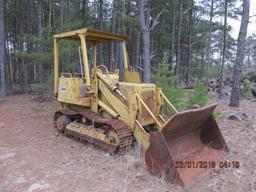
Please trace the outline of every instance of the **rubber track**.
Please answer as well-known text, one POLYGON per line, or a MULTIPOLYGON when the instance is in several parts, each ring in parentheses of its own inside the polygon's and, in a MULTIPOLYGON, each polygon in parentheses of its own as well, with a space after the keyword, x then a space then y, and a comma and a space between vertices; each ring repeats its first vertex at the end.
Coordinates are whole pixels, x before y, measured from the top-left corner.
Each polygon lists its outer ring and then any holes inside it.
POLYGON ((133 135, 131 130, 123 121, 116 119, 105 118, 94 112, 88 110, 81 112, 77 112, 67 109, 61 109, 60 112, 69 116, 74 116, 79 115, 95 123, 96 124, 102 124, 103 126, 106 125, 111 129, 115 131, 117 135, 119 140, 119 144, 118 148, 116 152, 123 152, 129 149, 130 149, 131 146, 133 142, 133 135))

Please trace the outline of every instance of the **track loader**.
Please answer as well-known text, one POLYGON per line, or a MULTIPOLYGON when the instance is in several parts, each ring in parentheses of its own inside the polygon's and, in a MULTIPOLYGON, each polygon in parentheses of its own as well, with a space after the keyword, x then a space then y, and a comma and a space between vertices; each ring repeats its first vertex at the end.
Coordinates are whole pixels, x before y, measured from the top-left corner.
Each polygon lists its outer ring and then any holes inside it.
MULTIPOLYGON (((194 164, 200 162, 213 162, 222 159, 226 153, 227 149, 226 143, 212 114, 217 105, 212 105, 205 107, 178 112, 162 91, 162 89, 153 84, 141 83, 140 74, 129 64, 126 46, 127 36, 89 29, 81 29, 79 30, 54 35, 54 80, 55 94, 61 107, 54 115, 54 119, 55 127, 61 132, 68 136, 75 137, 101 147, 111 153, 115 153, 125 151, 131 147, 135 139, 143 148, 145 152, 145 161, 151 173, 159 175, 164 174, 170 182, 176 182, 182 185, 189 184, 208 168, 196 168, 194 164), (78 47, 77 51, 79 56, 78 72, 64 72, 60 63, 65 62, 61 60, 59 52, 60 48, 60 42, 65 40, 78 42, 78 47), (97 61, 97 47, 108 44, 114 43, 118 47, 118 68, 110 70, 107 66, 97 61)), ((113 66, 112 62, 108 66, 113 66)))

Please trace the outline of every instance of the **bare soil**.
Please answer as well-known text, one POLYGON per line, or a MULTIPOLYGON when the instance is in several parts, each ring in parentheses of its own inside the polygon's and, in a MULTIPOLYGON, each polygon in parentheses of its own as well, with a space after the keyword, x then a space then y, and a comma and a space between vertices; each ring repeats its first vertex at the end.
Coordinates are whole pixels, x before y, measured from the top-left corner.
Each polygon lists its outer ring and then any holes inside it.
POLYGON ((234 108, 228 107, 228 100, 222 100, 212 99, 211 103, 216 101, 219 105, 217 110, 221 116, 218 119, 218 123, 230 150, 229 154, 224 160, 240 162, 240 169, 235 169, 231 168, 214 170, 209 174, 191 186, 183 188, 167 182, 162 178, 155 177, 150 175, 144 162, 143 155, 136 146, 125 155, 111 155, 90 144, 84 144, 57 134, 53 126, 53 114, 58 109, 57 102, 38 103, 31 100, 32 96, 17 95, 9 97, 7 101, 0 102, 0 191, 6 192, 21 191, 27 192, 44 191, 70 191, 74 192, 91 191, 164 191, 256 191, 256 103, 246 100, 242 100, 240 108, 234 108), (234 112, 244 113, 248 116, 248 120, 236 121, 228 120, 228 116, 234 112))

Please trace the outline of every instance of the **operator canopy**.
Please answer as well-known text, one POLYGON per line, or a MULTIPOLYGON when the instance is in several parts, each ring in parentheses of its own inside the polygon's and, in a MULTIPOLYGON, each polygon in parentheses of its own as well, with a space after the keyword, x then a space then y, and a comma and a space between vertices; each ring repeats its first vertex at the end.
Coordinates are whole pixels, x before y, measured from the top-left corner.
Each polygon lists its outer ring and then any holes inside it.
POLYGON ((106 42, 117 41, 124 41, 128 40, 128 36, 106 32, 101 31, 92 29, 90 29, 84 28, 86 29, 82 29, 69 32, 66 32, 54 35, 54 38, 57 39, 75 40, 79 41, 80 39, 79 35, 84 35, 88 41, 92 41, 100 43, 106 42))

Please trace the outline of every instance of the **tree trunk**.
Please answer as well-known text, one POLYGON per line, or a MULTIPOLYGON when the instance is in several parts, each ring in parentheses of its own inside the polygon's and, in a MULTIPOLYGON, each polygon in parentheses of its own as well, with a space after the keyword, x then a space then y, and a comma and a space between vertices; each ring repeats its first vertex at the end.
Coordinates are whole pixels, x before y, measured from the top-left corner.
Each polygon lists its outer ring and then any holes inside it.
POLYGON ((64 0, 61 0, 61 17, 60 15, 61 19, 61 28, 63 31, 64 19, 64 0))
POLYGON ((222 57, 222 47, 220 43, 218 47, 219 48, 219 52, 218 56, 219 54, 218 61, 218 68, 217 72, 218 78, 220 76, 220 72, 222 57))
POLYGON ((208 38, 208 42, 206 55, 207 63, 205 75, 205 80, 206 82, 204 83, 208 84, 208 80, 209 78, 208 73, 209 67, 211 64, 211 44, 212 32, 212 28, 213 12, 213 8, 214 2, 215 1, 211 0, 210 15, 209 25, 208 38))
MULTIPOLYGON (((12 69, 12 64, 10 56, 10 51, 9 47, 7 43, 3 44, 5 45, 5 53, 6 57, 5 57, 6 59, 5 64, 6 62, 6 67, 5 71, 6 75, 5 75, 7 78, 7 82, 5 82, 7 86, 6 85, 6 89, 12 89, 13 82, 12 69)), ((5 20, 5 42, 8 42, 8 38, 9 40, 7 33, 6 28, 7 30, 6 22, 5 20)), ((0 84, 1 86, 1 82, 0 84)))
POLYGON ((175 75, 179 75, 180 69, 180 64, 181 60, 180 55, 180 47, 181 37, 181 33, 182 17, 182 4, 183 0, 179 0, 179 9, 178 7, 179 16, 177 26, 178 24, 177 29, 178 27, 177 32, 177 36, 176 51, 176 62, 175 71, 175 75))
POLYGON ((249 20, 250 4, 250 0, 243 0, 243 9, 241 22, 239 34, 238 38, 237 51, 234 69, 233 76, 233 80, 231 96, 229 105, 233 107, 239 107, 240 89, 241 78, 242 72, 242 68, 244 57, 244 51, 247 33, 247 31, 249 20))
MULTIPOLYGON (((16 15, 15 14, 16 33, 17 49, 22 52, 25 51, 24 48, 24 41, 22 37, 25 31, 25 18, 21 8, 24 4, 24 2, 22 1, 15 1, 16 15)), ((28 89, 27 74, 27 67, 24 58, 18 58, 17 61, 17 74, 21 89, 22 89, 22 92, 26 94, 28 89)))
POLYGON ((175 1, 175 6, 172 12, 173 12, 172 15, 172 27, 171 31, 172 30, 171 34, 172 34, 171 47, 170 62, 172 70, 175 65, 175 63, 174 59, 175 45, 175 34, 176 18, 176 10, 177 4, 176 6, 177 1, 175 1))
POLYGON ((121 33, 125 33, 126 32, 125 28, 126 30, 124 21, 126 14, 126 5, 125 7, 126 3, 126 0, 120 0, 121 4, 121 18, 122 22, 121 23, 121 33))
POLYGON ((88 0, 82 0, 82 6, 84 17, 86 15, 88 10, 87 11, 88 7, 88 0))
POLYGON ((190 4, 191 4, 189 16, 189 27, 188 31, 189 29, 188 40, 188 63, 187 76, 186 80, 187 82, 187 86, 191 86, 191 81, 192 65, 192 28, 193 20, 192 22, 193 16, 193 10, 194 0, 191 0, 190 4))
POLYGON ((49 10, 48 19, 48 27, 51 28, 52 26, 52 0, 49 0, 48 2, 49 6, 49 10))
MULTIPOLYGON (((38 26, 37 25, 38 29, 38 36, 41 40, 43 37, 43 19, 42 21, 43 13, 42 1, 38 1, 38 22, 37 20, 38 26)), ((41 63, 39 63, 38 66, 38 79, 41 84, 43 81, 43 67, 41 63)), ((38 44, 38 52, 41 52, 42 50, 41 46, 42 45, 38 44)))
POLYGON ((4 62, 5 38, 4 21, 4 0, 0 0, 0 88, 0 97, 5 99, 6 95, 5 78, 5 69, 4 62))
MULTIPOLYGON (((33 24, 32 26, 34 16, 33 13, 34 13, 33 9, 34 11, 34 7, 33 5, 34 1, 32 0, 28 0, 27 7, 26 5, 28 12, 27 10, 27 14, 28 22, 31 24, 27 26, 27 31, 29 34, 33 34, 34 30, 33 32, 33 24)), ((32 82, 34 79, 34 74, 32 68, 33 68, 33 64, 34 64, 33 60, 28 60, 30 61, 26 61, 26 63, 28 70, 28 82, 32 82)), ((28 54, 32 54, 31 53, 33 49, 33 42, 28 41, 27 44, 27 48, 26 50, 28 54)))
MULTIPOLYGON (((134 65, 140 67, 141 67, 140 64, 140 51, 141 37, 141 33, 139 29, 136 33, 136 37, 135 48, 135 56, 134 65)), ((140 70, 139 70, 140 72, 142 71, 140 70)))
POLYGON ((249 51, 247 59, 248 64, 248 68, 251 69, 251 55, 250 51, 249 51))
POLYGON ((145 14, 145 0, 140 0, 140 8, 139 6, 140 14, 140 23, 142 36, 143 46, 143 71, 144 69, 143 76, 143 81, 146 83, 150 83, 151 81, 151 74, 150 57, 150 33, 147 25, 145 19, 146 21, 145 14))
MULTIPOLYGON (((4 27, 5 41, 5 47, 6 59, 5 64, 6 62, 5 74, 5 78, 6 78, 5 82, 6 86, 5 89, 8 90, 8 89, 12 90, 13 84, 13 76, 12 59, 10 50, 8 42, 11 42, 10 36, 8 33, 8 19, 5 15, 7 11, 6 12, 4 11, 5 12, 4 17, 4 27)), ((4 5, 4 10, 7 10, 7 4, 5 0, 3 7, 4 5)), ((0 85, 1 87, 1 82, 0 85)), ((1 78, 1 74, 0 76, 1 78)))
POLYGON ((227 24, 227 12, 228 0, 225 0, 225 8, 224 15, 225 13, 224 20, 224 27, 223 42, 222 56, 220 57, 222 58, 221 65, 220 76, 219 80, 220 78, 219 84, 220 82, 219 97, 220 98, 222 98, 223 81, 224 69, 225 58, 226 52, 226 40, 227 24))
MULTIPOLYGON (((111 32, 115 33, 116 17, 116 0, 113 0, 113 5, 112 16, 111 31, 111 32)), ((114 50, 114 42, 112 42, 110 46, 110 58, 109 65, 110 63, 110 68, 112 71, 115 67, 115 63, 114 50)))
MULTIPOLYGON (((136 32, 136 33, 135 43, 134 62, 135 69, 137 65, 137 68, 141 76, 143 71, 141 70, 142 68, 140 60, 141 44, 141 32, 139 24, 140 22, 140 10, 139 8, 141 7, 137 7, 137 16, 136 18, 138 22, 138 28, 136 32)), ((137 2, 138 4, 140 0, 137 0, 137 2)))
MULTIPOLYGON (((98 28, 101 30, 103 30, 103 0, 99 0, 98 3, 99 3, 98 8, 98 28)), ((102 44, 99 44, 98 55, 99 55, 98 60, 99 64, 104 64, 103 55, 103 48, 102 44)))
MULTIPOLYGON (((70 12, 70 0, 65 0, 66 2, 66 10, 69 15, 70 12)), ((66 18, 68 19, 69 22, 70 20, 70 18, 66 18)))

